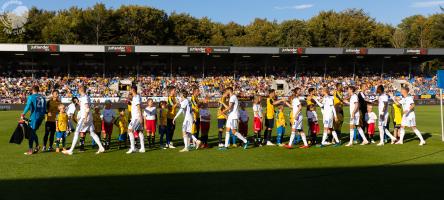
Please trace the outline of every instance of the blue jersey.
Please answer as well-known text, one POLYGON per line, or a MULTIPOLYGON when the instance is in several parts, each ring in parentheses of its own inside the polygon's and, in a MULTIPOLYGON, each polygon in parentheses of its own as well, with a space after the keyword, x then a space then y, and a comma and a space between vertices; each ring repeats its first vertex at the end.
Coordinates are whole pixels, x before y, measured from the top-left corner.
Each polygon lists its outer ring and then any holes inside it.
POLYGON ((46 114, 46 100, 42 95, 38 94, 33 94, 28 97, 26 106, 23 112, 24 116, 29 111, 31 112, 30 117, 31 115, 31 120, 34 119, 36 119, 42 117, 46 114))

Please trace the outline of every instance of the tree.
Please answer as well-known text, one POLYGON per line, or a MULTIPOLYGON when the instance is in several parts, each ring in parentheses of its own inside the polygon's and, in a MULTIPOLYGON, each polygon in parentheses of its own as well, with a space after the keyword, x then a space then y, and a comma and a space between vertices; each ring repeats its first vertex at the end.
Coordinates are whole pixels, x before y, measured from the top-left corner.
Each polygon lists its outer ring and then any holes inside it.
POLYGON ((201 41, 202 38, 198 28, 200 23, 199 20, 193 17, 188 14, 182 14, 172 13, 169 18, 169 21, 171 30, 172 42, 177 45, 200 45, 204 43, 206 43, 201 41))
POLYGON ((46 41, 43 36, 42 31, 43 27, 45 27, 49 24, 51 19, 54 17, 55 13, 51 11, 47 11, 40 9, 35 8, 37 7, 32 7, 29 11, 28 16, 28 20, 24 27, 25 32, 24 33, 24 42, 29 43, 43 43, 46 41))
POLYGON ((427 48, 432 46, 432 43, 431 32, 434 18, 428 18, 421 15, 416 15, 405 18, 402 21, 398 26, 399 28, 403 30, 406 35, 406 47, 415 48, 427 48))
POLYGON ((443 13, 439 14, 436 15, 436 20, 432 27, 431 35, 434 47, 444 47, 444 12, 444 8, 442 7, 441 6, 441 10, 443 13))
POLYGON ((311 46, 310 35, 307 27, 304 21, 298 20, 289 20, 281 23, 278 30, 279 34, 279 46, 294 47, 298 46, 301 47, 306 47, 311 46))
POLYGON ((148 7, 142 6, 134 6, 122 6, 114 12, 117 33, 119 37, 118 41, 123 44, 134 44, 157 45, 164 44, 166 33, 168 30, 167 22, 168 18, 164 11, 148 7))
POLYGON ((398 48, 404 48, 406 44, 406 35, 402 29, 398 28, 396 28, 392 36, 391 42, 393 47, 398 48))
POLYGON ((102 44, 107 43, 111 40, 112 34, 112 26, 116 25, 110 20, 112 15, 112 11, 107 9, 103 3, 97 3, 91 8, 87 8, 83 13, 82 29, 84 30, 82 37, 82 43, 93 44, 102 44))
POLYGON ((50 19, 47 25, 43 28, 42 33, 45 43, 51 43, 72 44, 76 44, 81 43, 79 29, 82 18, 82 10, 76 7, 72 7, 68 10, 62 10, 57 13, 54 17, 50 19))
POLYGON ((240 44, 243 46, 277 46, 279 34, 278 33, 278 25, 276 21, 271 22, 266 19, 262 19, 256 18, 253 22, 245 27, 245 34, 241 38, 240 44))

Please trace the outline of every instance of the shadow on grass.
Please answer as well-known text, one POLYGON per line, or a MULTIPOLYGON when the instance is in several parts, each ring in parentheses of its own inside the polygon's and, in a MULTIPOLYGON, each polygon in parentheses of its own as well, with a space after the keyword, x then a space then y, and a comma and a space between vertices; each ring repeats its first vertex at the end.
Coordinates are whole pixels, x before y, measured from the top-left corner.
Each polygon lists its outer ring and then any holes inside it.
POLYGON ((90 177, 76 177, 18 180, 0 180, 0 199, 136 199, 242 199, 269 199, 273 198, 284 199, 310 197, 317 199, 337 198, 378 199, 399 198, 403 197, 409 199, 424 199, 439 198, 442 193, 442 184, 444 180, 444 165, 394 165, 390 166, 306 169, 212 172, 169 174, 157 174, 90 177))

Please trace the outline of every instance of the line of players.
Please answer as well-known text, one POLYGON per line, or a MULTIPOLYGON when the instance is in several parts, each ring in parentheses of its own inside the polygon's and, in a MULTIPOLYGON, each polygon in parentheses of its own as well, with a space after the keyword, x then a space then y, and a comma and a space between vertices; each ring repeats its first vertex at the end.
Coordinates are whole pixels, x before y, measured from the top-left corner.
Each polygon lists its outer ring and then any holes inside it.
MULTIPOLYGON (((401 89, 402 98, 396 97, 391 94, 387 95, 382 85, 377 87, 379 116, 371 112, 371 104, 366 109, 370 112, 365 112, 359 103, 361 98, 372 104, 362 92, 357 93, 356 87, 351 86, 347 88, 349 99, 343 99, 340 83, 332 96, 327 88, 321 90, 319 98, 316 94, 316 90, 311 87, 308 91, 306 116, 309 124, 310 142, 303 130, 302 97, 300 88, 293 89, 293 95, 288 99, 275 100, 276 96, 274 90, 270 90, 266 103, 265 120, 262 114, 261 97, 255 97, 253 104, 254 119, 253 124, 255 145, 273 145, 271 136, 275 123, 277 127, 277 143, 287 148, 292 148, 294 140, 300 138, 304 144, 299 148, 307 148, 316 143, 316 134, 320 131, 316 111, 316 104, 321 108, 324 127, 320 146, 326 146, 332 144, 326 140, 330 134, 333 138, 332 143, 337 146, 341 144, 338 134, 341 129, 343 116, 342 105, 345 103, 350 105, 350 142, 345 146, 352 146, 356 129, 362 140, 362 146, 369 143, 360 124, 364 121, 368 122, 367 127, 370 138, 373 142, 374 125, 377 119, 381 139, 378 146, 384 145, 384 135, 390 137, 392 144, 402 144, 405 133, 405 127, 410 127, 420 140, 420 145, 424 145, 425 141, 416 127, 413 98, 408 95, 410 89, 406 88, 401 89), (394 113, 395 130, 399 129, 399 138, 393 136, 387 128, 388 118, 389 95, 399 111, 394 113), (291 126, 291 134, 289 143, 285 145, 281 144, 284 132, 285 120, 283 109, 284 104, 291 108, 290 118, 291 126), (265 124, 264 141, 261 137, 262 124, 265 124), (278 114, 275 113, 275 106, 279 106, 278 114)), ((98 119, 93 116, 91 100, 86 94, 84 86, 80 86, 78 102, 80 109, 77 115, 77 123, 71 148, 62 152, 71 156, 79 138, 84 141, 85 133, 89 133, 99 148, 98 153, 103 153, 110 144, 113 123, 120 127, 119 141, 125 142, 128 136, 131 148, 127 151, 128 154, 136 152, 136 137, 140 140, 138 152, 145 152, 144 137, 143 130, 146 130, 149 143, 154 144, 154 137, 156 129, 157 112, 152 100, 148 100, 148 106, 142 111, 141 104, 141 98, 137 93, 137 87, 131 87, 131 119, 127 129, 124 111, 120 110, 119 120, 115 120, 116 116, 112 110, 109 101, 98 119), (102 126, 103 140, 94 132, 94 121, 100 121, 102 126)), ((176 88, 170 87, 168 101, 161 103, 159 132, 161 136, 161 144, 163 136, 167 136, 165 148, 175 148, 172 142, 176 119, 183 113, 184 117, 182 128, 184 147, 181 152, 189 151, 192 146, 196 148, 207 147, 209 125, 211 119, 205 103, 199 101, 200 90, 193 87, 191 100, 188 100, 188 91, 179 91, 179 103, 176 99, 176 88), (199 127, 202 128, 202 137, 198 139, 199 127), (203 108, 201 113, 198 108, 203 108)), ((245 120, 239 120, 246 117, 248 122, 248 115, 244 109, 240 109, 240 104, 232 88, 228 87, 224 91, 219 103, 220 105, 218 109, 219 149, 223 150, 227 149, 230 143, 230 138, 236 138, 241 140, 245 149, 249 146, 246 132, 239 133, 239 124, 245 124, 245 120), (223 142, 223 131, 225 131, 225 142, 223 142)), ((33 88, 33 93, 30 97, 21 118, 31 109, 31 128, 34 130, 29 143, 29 150, 26 154, 32 154, 39 150, 37 135, 35 133, 42 121, 43 111, 41 111, 46 104, 44 98, 36 92, 39 88, 33 88), (36 149, 32 148, 32 141, 36 142, 36 149)), ((72 105, 68 107, 66 115, 64 106, 62 104, 58 107, 60 112, 57 116, 57 150, 59 146, 59 141, 63 141, 64 148, 65 132, 73 126, 71 120, 74 113, 72 105)))

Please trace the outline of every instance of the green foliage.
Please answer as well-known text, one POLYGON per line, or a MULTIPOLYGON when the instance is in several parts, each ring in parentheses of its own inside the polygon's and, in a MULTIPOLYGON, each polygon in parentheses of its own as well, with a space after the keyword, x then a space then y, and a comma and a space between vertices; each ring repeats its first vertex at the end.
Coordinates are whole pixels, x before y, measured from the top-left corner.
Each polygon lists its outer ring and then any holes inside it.
MULTIPOLYGON (((305 21, 293 19, 280 22, 257 18, 249 24, 243 25, 231 22, 225 24, 211 21, 208 17, 197 18, 185 13, 174 13, 168 14, 161 10, 146 6, 130 5, 125 5, 118 8, 108 8, 102 3, 98 3, 93 6, 85 9, 74 7, 65 10, 53 11, 42 10, 34 7, 30 9, 28 22, 24 25, 24 33, 12 34, 0 30, 0 43, 50 43, 73 44, 126 44, 149 45, 203 45, 226 46, 245 46, 330 47, 378 47, 413 48, 444 47, 444 14, 440 13, 429 16, 415 15, 406 18, 396 27, 378 22, 361 9, 349 9, 338 12, 331 10, 322 12, 305 21)), ((4 27, 0 23, 0 29, 4 31, 4 27)))

